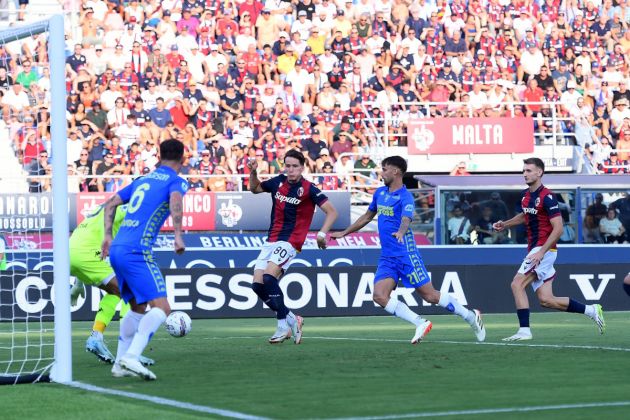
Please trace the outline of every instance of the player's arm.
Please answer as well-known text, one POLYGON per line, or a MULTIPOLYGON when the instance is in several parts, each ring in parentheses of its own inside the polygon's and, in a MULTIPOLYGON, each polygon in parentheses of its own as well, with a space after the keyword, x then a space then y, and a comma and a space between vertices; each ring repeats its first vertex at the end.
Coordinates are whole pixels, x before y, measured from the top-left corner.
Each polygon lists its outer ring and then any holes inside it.
POLYGON ((183 209, 183 196, 181 192, 177 191, 173 191, 170 195, 169 202, 169 207, 171 214, 173 224, 175 239, 174 244, 176 254, 182 254, 185 250, 185 245, 183 239, 182 231, 183 209))
POLYGON ((335 232, 331 234, 331 238, 335 239, 342 238, 347 235, 354 232, 358 231, 371 222, 377 213, 374 211, 368 209, 365 213, 358 218, 355 222, 345 229, 339 232, 335 232))
POLYGON ((396 238, 399 243, 402 243, 405 235, 408 230, 412 220, 411 218, 407 216, 403 216, 401 220, 400 226, 398 230, 391 235, 396 238))
POLYGON ((260 179, 258 177, 257 171, 258 163, 254 160, 247 162, 247 164, 250 170, 249 181, 249 189, 251 193, 258 194, 264 192, 264 189, 262 188, 260 179))
POLYGON ((325 249, 327 246, 326 242, 327 233, 329 232, 338 216, 338 212, 334 206, 330 201, 327 201, 320 206, 321 209, 326 215, 325 219, 321 228, 317 235, 317 241, 319 249, 325 249))
POLYGON ((525 222, 525 217, 524 213, 518 213, 517 215, 510 219, 506 221, 498 221, 493 224, 493 229, 499 232, 521 224, 525 222))
POLYGON ((109 254, 109 250, 111 243, 113 239, 113 235, 112 231, 117 207, 124 204, 122 199, 117 193, 107 200, 104 206, 104 224, 105 230, 104 237, 101 248, 101 259, 105 259, 109 254))
POLYGON ((549 219, 552 226, 552 231, 546 241, 537 252, 529 256, 528 258, 533 267, 537 267, 544 257, 545 253, 558 241, 561 236, 563 232, 563 218, 559 215, 549 219))

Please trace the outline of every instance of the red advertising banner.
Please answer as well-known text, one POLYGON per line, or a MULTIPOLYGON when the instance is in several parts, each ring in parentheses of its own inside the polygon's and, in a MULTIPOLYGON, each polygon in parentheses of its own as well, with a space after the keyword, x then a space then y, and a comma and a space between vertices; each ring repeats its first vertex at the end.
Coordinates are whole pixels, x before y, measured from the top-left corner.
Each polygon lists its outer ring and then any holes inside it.
MULTIPOLYGON (((184 230, 191 231, 207 231, 215 229, 215 194, 210 192, 189 192, 184 195, 183 207, 184 208, 182 224, 184 230)), ((99 205, 106 201, 112 193, 79 193, 77 196, 77 224, 80 224, 83 219, 99 205)), ((162 231, 172 231, 173 229, 171 216, 165 222, 162 231)))
POLYGON ((529 118, 433 118, 429 119, 417 119, 408 122, 408 149, 410 154, 468 154, 531 153, 534 149, 534 133, 533 120, 529 118))

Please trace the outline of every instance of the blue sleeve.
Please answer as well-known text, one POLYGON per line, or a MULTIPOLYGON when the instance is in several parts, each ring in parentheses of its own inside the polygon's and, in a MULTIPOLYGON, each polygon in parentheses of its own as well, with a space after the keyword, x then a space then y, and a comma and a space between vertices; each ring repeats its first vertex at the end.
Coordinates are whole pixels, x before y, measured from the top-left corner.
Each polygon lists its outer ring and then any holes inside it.
POLYGON ((182 178, 178 177, 176 177, 169 187, 169 196, 174 192, 179 192, 183 195, 185 195, 189 188, 189 185, 187 181, 182 178))
POLYGON ((327 201, 328 201, 328 197, 318 188, 313 184, 312 183, 309 190, 309 194, 311 199, 317 206, 321 206, 322 205, 327 201))
POLYGON ((544 198, 543 203, 543 207, 547 213, 550 219, 560 215, 560 211, 559 207, 558 202, 552 194, 547 194, 544 198))
POLYGON ((377 197, 380 192, 380 189, 377 189, 375 193, 373 195, 372 200, 368 208, 368 210, 372 212, 377 213, 377 197))
POLYGON ((129 185, 124 188, 117 193, 123 202, 124 203, 128 203, 135 189, 135 181, 129 185))
POLYGON ((402 217, 407 217, 413 220, 414 212, 414 203, 413 196, 408 192, 402 197, 401 202, 402 209, 401 216, 402 217))

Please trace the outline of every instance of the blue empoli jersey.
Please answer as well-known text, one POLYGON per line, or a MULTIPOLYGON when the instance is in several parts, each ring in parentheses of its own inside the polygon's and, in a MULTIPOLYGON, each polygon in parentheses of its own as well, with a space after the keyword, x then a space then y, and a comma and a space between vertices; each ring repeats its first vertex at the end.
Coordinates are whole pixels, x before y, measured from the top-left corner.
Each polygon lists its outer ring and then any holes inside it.
POLYGON ((169 204, 170 194, 174 192, 179 192, 183 195, 188 189, 188 182, 177 175, 173 169, 165 166, 161 166, 155 171, 135 180, 128 186, 117 193, 124 203, 128 203, 127 213, 114 240, 112 245, 122 245, 137 248, 151 249, 164 222, 170 214, 169 204))
POLYGON ((377 213, 379 234, 382 250, 382 256, 399 256, 408 254, 412 252, 417 252, 415 241, 411 228, 406 232, 403 243, 399 243, 396 238, 391 235, 399 230, 403 215, 413 220, 414 210, 414 199, 405 186, 391 193, 386 185, 377 189, 373 196, 372 202, 369 207, 370 211, 377 213))

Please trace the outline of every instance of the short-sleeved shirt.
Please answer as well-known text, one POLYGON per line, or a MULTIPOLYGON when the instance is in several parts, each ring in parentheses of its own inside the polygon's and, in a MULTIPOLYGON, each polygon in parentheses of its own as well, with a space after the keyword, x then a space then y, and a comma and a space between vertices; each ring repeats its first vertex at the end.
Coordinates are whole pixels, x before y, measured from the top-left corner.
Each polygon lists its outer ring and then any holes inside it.
POLYGON ((166 166, 160 166, 159 168, 143 177, 137 179, 131 184, 117 193, 123 202, 128 204, 127 213, 115 238, 112 245, 120 245, 139 250, 151 249, 164 222, 170 214, 169 202, 171 193, 180 192, 183 196, 188 190, 188 182, 177 175, 174 170, 166 166))
POLYGON ((299 252, 302 248, 311 224, 316 205, 321 207, 328 199, 314 184, 303 178, 294 183, 289 182, 286 175, 282 174, 261 183, 262 190, 271 193, 273 202, 268 237, 268 242, 287 241, 299 252))
POLYGON ((406 233, 402 243, 392 236, 400 227, 403 217, 407 217, 413 220, 414 210, 414 202, 413 197, 404 185, 399 190, 389 192, 389 187, 384 186, 377 189, 368 208, 372 212, 377 213, 379 235, 382 251, 381 255, 384 257, 392 257, 406 255, 410 253, 416 253, 417 249, 413 233, 410 228, 406 233))
MULTIPOLYGON (((542 185, 534 193, 527 189, 523 190, 521 194, 521 206, 518 211, 524 213, 527 233, 528 245, 528 251, 535 247, 544 245, 553 230, 551 223, 551 219, 561 216, 558 202, 551 191, 542 185)), ((550 249, 555 249, 555 244, 553 244, 550 249)))
MULTIPOLYGON (((101 205, 88 215, 74 230, 70 238, 70 249, 74 252, 85 250, 89 250, 100 249, 104 236, 104 207, 101 205)), ((119 206, 115 214, 113 225, 113 236, 115 237, 125 216, 127 210, 127 206, 119 206)))

